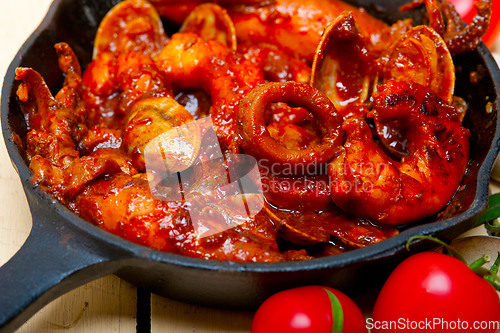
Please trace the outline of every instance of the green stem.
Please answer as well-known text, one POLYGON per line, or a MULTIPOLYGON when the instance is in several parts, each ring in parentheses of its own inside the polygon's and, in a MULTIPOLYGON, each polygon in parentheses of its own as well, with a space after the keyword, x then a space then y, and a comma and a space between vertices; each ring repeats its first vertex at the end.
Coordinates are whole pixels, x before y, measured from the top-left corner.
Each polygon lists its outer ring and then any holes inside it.
POLYGON ((498 273, 500 265, 500 252, 498 252, 497 257, 490 269, 491 275, 489 275, 485 276, 485 278, 488 282, 494 286, 496 290, 500 291, 500 284, 496 283, 496 276, 498 279, 498 273))
POLYGON ((326 291, 331 303, 332 307, 332 317, 333 323, 331 333, 341 333, 343 332, 344 324, 344 318, 343 309, 341 304, 337 297, 330 291, 327 289, 323 289, 326 291))
POLYGON ((481 266, 490 261, 491 257, 486 254, 469 265, 461 254, 450 246, 444 242, 438 239, 432 237, 426 236, 419 235, 411 237, 406 243, 406 247, 409 251, 409 245, 412 240, 417 239, 423 239, 432 241, 443 246, 445 250, 442 252, 448 251, 454 257, 461 261, 469 267, 478 275, 482 277, 488 281, 497 291, 500 291, 500 278, 497 274, 500 266, 500 252, 490 270, 489 270, 481 266))
POLYGON ((491 257, 487 254, 480 258, 475 261, 468 266, 474 271, 478 268, 482 267, 483 265, 491 260, 491 257))
POLYGON ((498 274, 499 269, 500 265, 500 252, 498 252, 497 255, 497 257, 495 261, 490 269, 490 271, 494 273, 494 274, 498 274))
POLYGON ((407 250, 409 250, 409 246, 410 242, 416 239, 422 239, 429 240, 441 245, 454 257, 458 259, 467 265, 467 263, 463 256, 457 251, 451 247, 446 243, 440 240, 433 237, 426 236, 420 235, 416 235, 418 236, 413 236, 407 241, 406 246, 407 250))
POLYGON ((497 274, 498 270, 498 266, 500 265, 500 254, 497 258, 492 266, 489 270, 481 266, 490 261, 491 257, 486 254, 484 256, 478 259, 468 266, 478 275, 482 277, 490 283, 496 290, 500 291, 500 278, 497 274))

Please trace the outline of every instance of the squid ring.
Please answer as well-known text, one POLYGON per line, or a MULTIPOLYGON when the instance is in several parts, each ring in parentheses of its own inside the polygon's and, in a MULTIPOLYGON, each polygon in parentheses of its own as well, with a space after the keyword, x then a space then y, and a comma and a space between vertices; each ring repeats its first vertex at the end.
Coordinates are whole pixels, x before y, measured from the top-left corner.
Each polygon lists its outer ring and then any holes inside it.
POLYGON ((312 164, 319 165, 328 162, 335 157, 343 141, 342 118, 331 101, 317 89, 305 84, 290 81, 281 83, 268 83, 257 86, 240 102, 237 115, 237 126, 238 144, 247 153, 259 159, 262 165, 268 164, 273 166, 273 171, 292 167, 291 174, 305 174, 307 166, 312 164), (268 105, 276 102, 286 102, 291 106, 297 106, 304 107, 315 116, 317 125, 322 134, 322 140, 318 143, 313 143, 304 149, 296 150, 290 150, 271 137, 265 123, 265 111, 268 105))

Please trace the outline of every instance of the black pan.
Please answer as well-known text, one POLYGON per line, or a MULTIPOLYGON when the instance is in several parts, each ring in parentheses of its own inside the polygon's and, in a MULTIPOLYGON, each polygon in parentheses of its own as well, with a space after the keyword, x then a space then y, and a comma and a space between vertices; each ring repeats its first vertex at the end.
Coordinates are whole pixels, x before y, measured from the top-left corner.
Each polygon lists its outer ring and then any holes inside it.
MULTIPOLYGON (((207 261, 157 251, 134 244, 111 234, 83 220, 32 184, 25 153, 16 143, 17 139, 25 141, 26 127, 14 93, 19 83, 14 80, 16 66, 31 67, 40 72, 54 92, 62 84, 62 75, 58 67, 54 44, 63 41, 68 42, 84 66, 91 60, 92 42, 100 20, 118 0, 55 0, 45 19, 19 51, 9 68, 3 86, 1 104, 1 119, 4 138, 11 159, 21 179, 33 217, 33 226, 27 241, 15 256, 0 269, 0 332, 13 332, 43 306, 64 293, 100 277, 113 273, 137 286, 175 300, 210 307, 246 310, 255 309, 265 298, 282 289, 308 284, 321 284, 335 287, 350 293, 383 280, 393 267, 409 254, 403 247, 410 236, 422 234, 451 239, 471 228, 487 204, 489 175, 499 148, 499 127, 497 98, 500 94, 500 75, 497 65, 486 47, 482 45, 475 51, 455 57, 457 76, 456 94, 467 100, 471 107, 463 124, 471 130, 471 152, 469 168, 464 177, 461 190, 439 217, 435 217, 428 223, 409 226, 397 236, 371 246, 335 256, 306 261, 266 264, 207 261), (480 79, 474 83, 469 81, 470 71, 478 71, 480 79)), ((403 16, 396 9, 407 0, 352 0, 353 4, 366 6, 371 13, 390 23, 403 16)), ((418 21, 423 11, 415 11, 410 14, 418 21)), ((430 246, 422 242, 413 249, 421 250, 430 246)))

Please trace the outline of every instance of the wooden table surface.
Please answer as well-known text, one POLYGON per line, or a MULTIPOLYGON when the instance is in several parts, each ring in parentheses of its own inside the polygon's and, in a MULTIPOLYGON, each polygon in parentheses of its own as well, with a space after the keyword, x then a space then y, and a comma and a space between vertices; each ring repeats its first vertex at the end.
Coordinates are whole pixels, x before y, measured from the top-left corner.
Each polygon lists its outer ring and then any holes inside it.
MULTIPOLYGON (((94 281, 65 294, 46 306, 20 328, 16 332, 56 332, 69 331, 73 333, 106 333, 110 332, 131 333, 141 331, 186 333, 191 332, 204 333, 249 332, 253 313, 223 311, 184 304, 142 291, 113 275, 110 275, 94 281), (151 321, 141 317, 136 321, 139 303, 139 312, 151 313, 151 321)), ((20 248, 26 239, 31 229, 31 214, 19 179, 12 166, 2 139, 0 137, 0 266, 9 260, 20 248)), ((1 0, 0 5, 0 87, 7 68, 21 45, 41 21, 48 9, 52 0, 1 0)))

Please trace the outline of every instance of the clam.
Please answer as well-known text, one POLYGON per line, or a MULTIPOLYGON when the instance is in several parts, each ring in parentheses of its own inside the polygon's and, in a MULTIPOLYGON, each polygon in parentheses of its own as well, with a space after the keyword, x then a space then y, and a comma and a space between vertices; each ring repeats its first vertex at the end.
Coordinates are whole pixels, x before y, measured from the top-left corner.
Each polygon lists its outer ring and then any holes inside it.
POLYGON ((344 115, 348 106, 354 103, 363 103, 368 99, 370 90, 371 66, 373 59, 367 48, 366 40, 361 34, 356 24, 352 12, 344 12, 329 25, 326 27, 318 47, 313 61, 310 85, 316 88, 325 94, 333 103, 338 111, 344 115))
POLYGON ((156 10, 148 1, 142 0, 127 0, 119 3, 112 8, 106 15, 100 23, 95 39, 93 53, 93 60, 102 52, 136 51, 155 57, 169 40, 165 32, 159 15, 156 10))
POLYGON ((125 147, 134 160, 134 164, 141 170, 146 170, 151 174, 159 174, 163 171, 174 173, 183 171, 192 165, 198 155, 201 143, 201 133, 197 123, 188 111, 171 97, 151 97, 136 102, 130 112, 123 134, 125 147))
POLYGON ((179 32, 192 32, 196 33, 205 40, 213 40, 229 47, 235 52, 237 48, 236 33, 234 25, 226 10, 214 3, 204 3, 194 8, 194 9, 185 20, 179 32))

